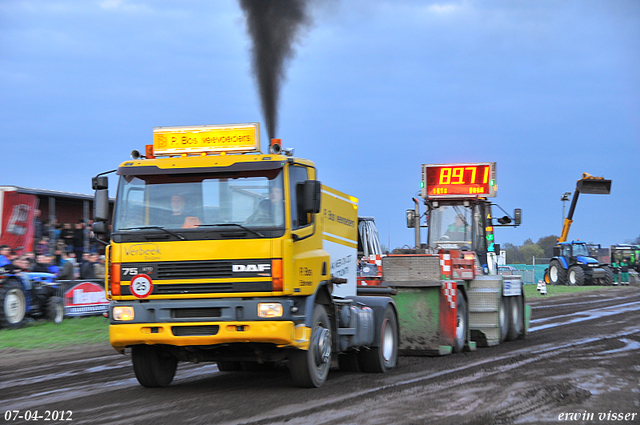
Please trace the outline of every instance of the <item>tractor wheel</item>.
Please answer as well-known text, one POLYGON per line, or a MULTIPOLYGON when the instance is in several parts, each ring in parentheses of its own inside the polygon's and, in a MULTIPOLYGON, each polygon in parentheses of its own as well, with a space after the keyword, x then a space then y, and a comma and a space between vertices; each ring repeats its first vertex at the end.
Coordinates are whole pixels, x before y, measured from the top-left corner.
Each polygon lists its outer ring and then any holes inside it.
POLYGON ((62 323, 64 316, 64 305, 62 299, 59 297, 50 297, 47 301, 45 308, 45 316, 46 320, 50 321, 56 324, 62 323))
POLYGON ((142 386, 150 388, 159 387, 167 387, 172 381, 176 372, 178 360, 173 356, 160 347, 147 345, 138 345, 132 347, 132 362, 136 378, 142 386))
POLYGON ((584 286, 584 270, 579 266, 572 266, 569 270, 569 276, 568 280, 570 285, 584 286))
POLYGON ((609 267, 604 267, 605 271, 605 275, 603 279, 601 280, 602 284, 608 286, 613 286, 614 276, 612 269, 609 267))
POLYGON ((550 262, 549 271, 549 280, 552 285, 562 285, 566 284, 567 275, 567 271, 563 267, 560 261, 554 259, 550 262))
POLYGON ((457 293, 457 319, 456 334, 453 348, 453 352, 457 353, 463 351, 465 344, 468 332, 468 322, 467 305, 462 293, 459 290, 457 293))
POLYGON ((380 343, 378 347, 372 347, 368 350, 363 350, 359 352, 359 361, 362 371, 368 373, 383 373, 395 368, 397 362, 398 354, 399 332, 397 318, 394 310, 391 306, 387 306, 383 315, 381 325, 376 330, 379 336, 380 343))
POLYGON ((524 321, 523 316, 522 296, 511 296, 510 299, 510 308, 509 329, 507 335, 507 340, 514 340, 518 338, 521 334, 523 329, 523 325, 524 321))
POLYGON ((25 320, 27 301, 21 284, 12 280, 6 280, 0 287, 0 328, 16 329, 22 326, 25 320))
POLYGON ((317 303, 313 309, 310 343, 308 350, 300 350, 292 351, 289 356, 289 366, 290 374, 295 384, 300 387, 312 388, 313 387, 321 387, 325 382, 327 378, 331 364, 332 346, 332 336, 331 327, 325 307, 317 303))

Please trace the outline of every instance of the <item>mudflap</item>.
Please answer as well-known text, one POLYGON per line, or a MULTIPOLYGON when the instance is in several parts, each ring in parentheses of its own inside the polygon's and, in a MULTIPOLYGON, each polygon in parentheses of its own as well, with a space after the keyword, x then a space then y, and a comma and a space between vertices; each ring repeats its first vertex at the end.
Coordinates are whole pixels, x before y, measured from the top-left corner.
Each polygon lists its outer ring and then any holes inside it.
POLYGON ((529 330, 532 311, 532 310, 531 306, 525 303, 524 308, 524 329, 523 336, 527 335, 529 330))

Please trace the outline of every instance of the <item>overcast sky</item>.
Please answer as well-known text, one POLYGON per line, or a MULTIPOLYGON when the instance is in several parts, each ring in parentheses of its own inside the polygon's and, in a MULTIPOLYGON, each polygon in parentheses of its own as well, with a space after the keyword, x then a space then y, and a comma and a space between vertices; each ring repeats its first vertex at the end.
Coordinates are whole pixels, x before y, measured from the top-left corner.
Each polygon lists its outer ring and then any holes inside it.
MULTIPOLYGON (((288 66, 280 97, 278 137, 299 156, 315 160, 321 182, 360 199, 360 215, 375 216, 383 244, 391 248, 414 244, 413 230, 405 228, 405 210, 414 207, 411 198, 419 192, 422 163, 497 162, 498 197, 494 200, 508 211, 523 209, 523 225, 496 230, 496 242, 516 244, 561 232, 563 192, 572 192, 583 172, 613 180, 611 195, 581 195, 569 237, 607 245, 640 237, 640 0, 561 1, 407 0, 315 0, 314 25, 305 31, 288 66)), ((250 60, 251 41, 237 0, 0 0, 0 145, 2 149, 0 184, 91 194, 90 177, 127 161, 130 152, 152 142, 153 126, 264 122, 250 60)), ((262 144, 266 151, 267 135, 263 125, 262 144)))

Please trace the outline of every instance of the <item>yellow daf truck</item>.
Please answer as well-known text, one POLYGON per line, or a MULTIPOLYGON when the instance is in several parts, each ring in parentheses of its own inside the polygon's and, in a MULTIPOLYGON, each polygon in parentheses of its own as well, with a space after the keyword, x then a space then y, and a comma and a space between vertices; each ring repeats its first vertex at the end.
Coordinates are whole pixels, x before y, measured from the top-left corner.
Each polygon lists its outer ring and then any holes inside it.
POLYGON ((279 139, 272 139, 268 154, 261 153, 259 123, 244 124, 154 128, 152 145, 146 147, 144 155, 134 150, 131 160, 123 162, 117 169, 119 180, 112 218, 109 209, 108 178, 105 173, 94 177, 96 233, 105 234, 109 222, 112 226, 106 251, 108 264, 105 280, 110 319, 110 344, 121 353, 130 348, 134 372, 141 386, 160 387, 171 384, 179 362, 216 362, 221 371, 264 369, 286 360, 294 383, 303 387, 321 387, 331 367, 369 372, 384 372, 396 366, 398 351, 398 322, 395 304, 389 296, 356 296, 357 228, 357 199, 321 184, 314 162, 292 156, 292 151, 281 149, 279 139))

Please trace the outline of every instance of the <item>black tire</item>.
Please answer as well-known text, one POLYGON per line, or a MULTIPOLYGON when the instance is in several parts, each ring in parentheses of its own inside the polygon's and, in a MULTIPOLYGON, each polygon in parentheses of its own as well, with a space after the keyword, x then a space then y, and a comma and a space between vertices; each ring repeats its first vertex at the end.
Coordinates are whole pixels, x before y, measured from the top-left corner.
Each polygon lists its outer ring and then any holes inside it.
POLYGON ((551 260, 549 267, 549 280, 552 285, 562 285, 566 284, 567 278, 567 270, 565 270, 559 260, 553 259, 555 260, 551 260))
POLYGON ((354 350, 338 355, 339 370, 347 372, 361 372, 358 356, 358 352, 354 350))
POLYGON ((464 348, 466 342, 468 331, 468 317, 466 301, 464 298, 462 293, 459 290, 457 293, 457 317, 456 334, 454 342, 453 351, 455 353, 462 352, 464 348))
POLYGON ((132 346, 132 361, 135 375, 140 384, 145 387, 151 388, 168 386, 172 381, 175 375, 178 361, 177 358, 168 353, 160 347, 145 345, 132 346))
POLYGON ((524 311, 522 303, 522 296, 509 297, 510 310, 509 315, 509 329, 507 335, 507 340, 511 341, 519 338, 523 331, 524 316, 524 311))
POLYGON ((64 307, 63 300, 59 297, 52 297, 47 300, 45 308, 45 319, 52 322, 56 324, 62 323, 64 316, 64 307))
POLYGON ((238 361, 218 361, 217 364, 219 371, 224 372, 230 372, 241 371, 242 369, 241 363, 238 361))
POLYGON ((510 302, 508 297, 501 295, 499 310, 499 325, 500 335, 499 339, 501 343, 506 340, 508 333, 509 329, 510 317, 510 302))
POLYGON ((24 324, 26 316, 26 306, 27 308, 26 298, 21 284, 13 280, 6 280, 0 287, 0 328, 16 329, 20 327, 24 324))
POLYGON ((331 327, 325 307, 319 304, 316 304, 313 311, 312 318, 312 328, 309 349, 292 351, 289 355, 289 363, 288 365, 292 379, 297 386, 307 388, 320 387, 325 383, 330 369, 332 349, 332 338, 331 327))
POLYGON ((568 284, 570 285, 583 286, 585 282, 584 281, 585 276, 584 275, 584 271, 581 266, 574 265, 569 268, 568 279, 568 284))
POLYGON ((363 372, 370 373, 383 373, 394 368, 397 364, 399 332, 397 318, 394 310, 389 304, 385 310, 380 326, 376 330, 379 336, 380 342, 379 347, 372 347, 368 350, 364 349, 359 352, 359 363, 363 372))
POLYGON ((604 267, 605 271, 605 275, 603 279, 601 284, 604 285, 608 286, 612 286, 614 281, 614 276, 613 272, 611 268, 607 266, 608 267, 604 267))

